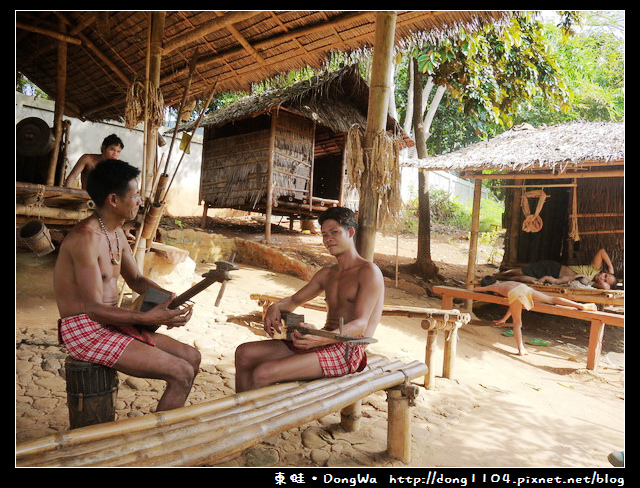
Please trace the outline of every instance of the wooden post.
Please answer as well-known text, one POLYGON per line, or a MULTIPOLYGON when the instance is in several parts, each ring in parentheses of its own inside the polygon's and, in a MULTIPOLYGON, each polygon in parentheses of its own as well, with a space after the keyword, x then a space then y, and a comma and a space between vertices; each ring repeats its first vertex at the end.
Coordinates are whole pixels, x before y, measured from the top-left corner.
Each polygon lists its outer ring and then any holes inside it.
MULTIPOLYGON (((466 281, 466 289, 472 289, 476 270, 477 248, 479 229, 479 218, 482 184, 482 180, 476 179, 474 182, 474 191, 470 239, 469 254, 466 281)), ((467 311, 472 312, 472 300, 466 300, 466 307, 467 311)))
POLYGON ((362 402, 360 400, 341 410, 341 424, 345 431, 350 432, 355 432, 359 430, 361 422, 361 408, 362 402))
MULTIPOLYGON (((63 130, 63 121, 66 93, 67 69, 67 42, 64 40, 59 40, 57 54, 57 69, 56 90, 54 120, 55 143, 51 155, 47 178, 47 185, 54 185, 60 146, 63 130)), ((66 25, 60 26, 62 32, 66 32, 66 25)))
POLYGON ((362 176, 362 187, 360 187, 358 224, 359 228, 356 243, 359 254, 366 259, 372 260, 374 253, 379 200, 378 196, 370 183, 371 173, 369 169, 371 165, 371 155, 374 138, 377 134, 386 129, 386 125, 390 88, 388 84, 390 68, 391 70, 395 32, 395 26, 397 13, 392 11, 378 11, 376 18, 376 28, 373 59, 364 146, 364 158, 365 170, 362 176))
POLYGON ((591 321, 591 324, 589 338, 589 344, 587 362, 587 369, 591 370, 595 372, 598 367, 599 360, 601 353, 605 324, 601 321, 596 319, 591 321))
POLYGON ((435 384, 435 370, 433 366, 435 362, 434 359, 436 353, 438 349, 437 346, 438 331, 435 329, 431 329, 427 331, 427 335, 425 357, 425 363, 428 368, 428 372, 425 376, 424 384, 425 388, 429 390, 432 389, 435 384))
MULTIPOLYGON (((151 13, 149 45, 147 93, 145 97, 145 102, 148 106, 149 93, 157 90, 160 84, 160 68, 162 53, 162 43, 164 31, 166 12, 162 11, 155 11, 151 13)), ((143 188, 141 188, 141 194, 149 206, 151 203, 154 175, 155 158, 157 150, 157 128, 150 124, 147 117, 145 124, 146 142, 143 169, 143 188)), ((146 243, 147 239, 140 237, 135 258, 139 268, 142 271, 144 267, 144 260, 147 246, 146 243)))
POLYGON ((411 431, 410 412, 409 408, 412 404, 417 394, 417 387, 406 384, 387 390, 388 414, 387 447, 388 454, 393 458, 398 459, 404 463, 409 463, 411 459, 411 431))
POLYGON ((453 329, 446 331, 443 364, 443 377, 452 379, 454 371, 455 361, 457 351, 458 329, 459 328, 455 327, 453 329))
POLYGON ((276 133, 277 114, 271 114, 271 120, 268 155, 268 160, 266 188, 266 203, 265 226, 265 243, 269 245, 271 234, 271 225, 273 201, 273 184, 274 156, 276 133))

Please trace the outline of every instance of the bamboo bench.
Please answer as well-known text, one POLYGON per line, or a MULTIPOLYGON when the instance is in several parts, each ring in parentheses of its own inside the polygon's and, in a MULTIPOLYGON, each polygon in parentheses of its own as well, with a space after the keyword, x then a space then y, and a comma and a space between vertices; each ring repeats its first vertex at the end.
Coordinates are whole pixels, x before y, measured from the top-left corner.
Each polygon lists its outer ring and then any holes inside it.
POLYGON ((244 450, 280 433, 340 411, 342 424, 347 431, 356 431, 359 426, 360 401, 374 392, 386 390, 388 400, 388 420, 387 449, 390 456, 408 464, 411 455, 410 407, 417 394, 418 388, 409 381, 426 374, 427 366, 417 361, 406 363, 375 356, 363 371, 341 377, 283 383, 169 411, 83 427, 20 443, 16 447, 16 466, 93 466, 140 466, 149 467, 214 465, 239 454, 244 450))
MULTIPOLYGON (((433 365, 437 349, 437 339, 439 331, 443 331, 445 338, 443 365, 443 378, 453 378, 457 346, 458 329, 470 321, 471 317, 469 313, 463 313, 453 309, 444 310, 431 308, 384 305, 381 316, 403 316, 421 319, 421 327, 427 331, 425 361, 428 371, 424 379, 424 385, 426 389, 432 389, 435 384, 435 369, 433 365)), ((282 296, 259 294, 250 294, 251 299, 257 300, 259 305, 263 307, 262 318, 270 305, 281 300, 282 296)), ((302 307, 320 311, 326 311, 326 305, 323 300, 316 299, 303 303, 302 307)))
MULTIPOLYGON (((597 311, 586 311, 555 305, 534 302, 534 307, 530 311, 584 320, 590 322, 590 329, 587 362, 587 369, 596 371, 600 357, 605 324, 618 327, 624 327, 624 315, 597 311)), ((472 290, 443 286, 433 286, 433 292, 442 295, 442 305, 443 309, 453 308, 453 298, 486 302, 504 305, 508 305, 507 298, 487 293, 476 292, 472 290)))

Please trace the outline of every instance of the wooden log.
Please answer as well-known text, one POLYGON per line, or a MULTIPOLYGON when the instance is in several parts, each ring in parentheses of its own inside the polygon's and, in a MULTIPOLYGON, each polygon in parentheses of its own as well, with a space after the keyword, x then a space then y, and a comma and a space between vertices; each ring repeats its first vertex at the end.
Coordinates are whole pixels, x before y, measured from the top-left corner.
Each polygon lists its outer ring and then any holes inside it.
POLYGON ((443 377, 448 378, 453 378, 457 351, 458 331, 458 327, 446 331, 443 364, 443 377))
POLYGON ((392 457, 400 460, 407 465, 411 459, 411 435, 410 408, 417 394, 417 388, 411 385, 404 384, 387 390, 388 414, 387 445, 388 454, 392 457))
POLYGON ((428 367, 428 371, 424 379, 424 387, 429 390, 432 389, 435 384, 435 369, 433 368, 434 358, 437 352, 437 344, 438 330, 428 330, 427 335, 425 357, 425 363, 428 367))
POLYGON ((61 220, 67 220, 78 221, 88 217, 93 212, 89 208, 81 209, 69 209, 45 207, 33 207, 21 204, 16 204, 16 215, 24 215, 28 217, 36 217, 49 218, 61 220))

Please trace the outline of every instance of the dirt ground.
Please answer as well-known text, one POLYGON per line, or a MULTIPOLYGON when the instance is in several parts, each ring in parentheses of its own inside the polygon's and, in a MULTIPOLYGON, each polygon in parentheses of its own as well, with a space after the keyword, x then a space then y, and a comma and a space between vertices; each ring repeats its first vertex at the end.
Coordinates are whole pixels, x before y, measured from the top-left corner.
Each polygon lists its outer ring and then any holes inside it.
MULTIPOLYGON (((606 456, 625 447, 624 329, 607 327, 600 365, 596 373, 586 369, 588 323, 529 313, 524 315, 524 338, 549 340, 549 346, 528 346, 528 356, 517 356, 513 338, 504 336, 504 327, 466 325, 460 330, 454 379, 445 379, 437 369, 435 389, 427 390, 421 387, 416 406, 412 409, 412 459, 408 466, 453 467, 611 467, 606 456)), ((16 260, 16 441, 20 442, 68 429, 65 395, 45 385, 58 385, 61 352, 55 341, 57 312, 51 286, 51 273, 56 253, 42 259, 18 249, 16 260)), ((290 294, 304 284, 301 280, 270 270, 240 264, 228 285, 219 310, 211 311, 218 289, 214 286, 197 296, 193 319, 184 330, 174 332, 179 339, 193 344, 203 352, 203 367, 188 403, 233 393, 233 351, 240 342, 265 339, 259 323, 260 306, 249 298, 249 293, 290 294)), ((386 455, 386 405, 382 394, 372 396, 363 406, 363 427, 357 434, 340 432, 335 415, 276 437, 224 465, 235 466, 404 466, 386 455), (323 432, 311 446, 307 434, 311 431, 323 432)), ((386 304, 439 307, 439 298, 426 295, 422 281, 403 271, 399 279, 415 284, 415 288, 394 288, 396 260, 401 271, 416 258, 416 238, 408 236, 397 237, 377 235, 375 261, 387 276, 386 304)), ((377 343, 369 346, 368 353, 410 360, 424 360, 425 334, 416 318, 384 317, 376 333, 377 343)), ((447 284, 461 286, 464 282, 469 244, 465 234, 438 228, 432 235, 432 256, 447 284)), ((279 225, 272 235, 274 245, 302 260, 321 264, 331 262, 318 235, 290 232, 279 225)), ((144 388, 121 376, 118 417, 150 412, 163 387, 150 381, 144 388)), ((230 220, 212 222, 214 232, 260 240, 260 223, 249 222, 229 224, 230 220)), ((484 246, 480 251, 478 277, 495 272, 496 266, 490 262, 493 246, 484 246)), ((502 316, 504 308, 487 306, 473 311, 482 319, 493 320, 502 316)), ((304 309, 307 322, 323 323, 322 313, 304 309)), ((199 263, 194 282, 202 270, 208 263, 199 263)))

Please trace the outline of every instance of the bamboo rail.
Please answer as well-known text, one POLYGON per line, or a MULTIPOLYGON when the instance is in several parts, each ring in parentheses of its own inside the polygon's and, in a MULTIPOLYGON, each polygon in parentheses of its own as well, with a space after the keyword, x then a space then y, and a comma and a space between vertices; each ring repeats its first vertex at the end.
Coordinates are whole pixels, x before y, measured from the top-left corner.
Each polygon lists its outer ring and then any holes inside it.
MULTIPOLYGON (((369 366, 362 372, 335 378, 324 378, 309 382, 297 382, 280 384, 166 412, 161 412, 140 417, 81 428, 18 444, 16 450, 16 466, 192 466, 212 464, 233 455, 274 435, 346 408, 372 393, 405 384, 411 379, 425 375, 427 366, 417 361, 408 364, 381 358, 373 358, 369 366)), ((402 422, 394 421, 389 423, 390 437, 407 436, 405 418, 402 422)), ((390 454, 408 460, 408 453, 392 446, 390 454)))

